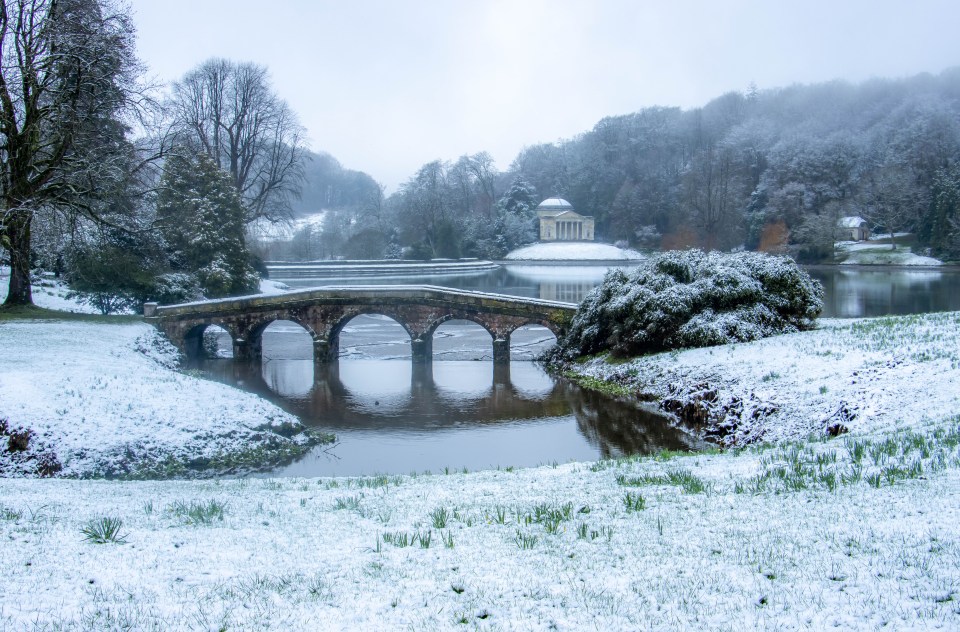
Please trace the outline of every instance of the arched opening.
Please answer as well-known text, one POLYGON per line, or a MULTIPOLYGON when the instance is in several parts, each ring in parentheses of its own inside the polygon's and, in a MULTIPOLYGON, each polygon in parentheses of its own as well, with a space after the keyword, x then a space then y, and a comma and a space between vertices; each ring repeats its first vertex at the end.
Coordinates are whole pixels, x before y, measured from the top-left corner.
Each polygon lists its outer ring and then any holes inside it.
POLYGON ((269 323, 260 333, 261 355, 264 361, 271 360, 313 360, 313 338, 310 332, 300 324, 287 320, 276 320, 269 323))
POLYGON ((518 328, 511 333, 510 340, 510 359, 516 361, 524 360, 529 361, 535 359, 557 343, 557 336, 549 329, 543 325, 535 323, 529 323, 518 328))
POLYGON ((209 325, 203 332, 203 340, 202 345, 204 352, 204 357, 214 359, 224 359, 233 357, 233 339, 229 332, 224 328, 217 325, 209 325))
POLYGON ((336 345, 339 360, 382 360, 411 359, 411 336, 405 328, 391 317, 373 313, 365 313, 354 316, 343 323, 332 333, 331 345, 336 345))
POLYGON ((284 397, 298 398, 307 396, 313 387, 314 379, 314 350, 313 337, 309 331, 298 323, 287 320, 277 320, 271 322, 260 331, 259 336, 261 359, 261 374, 264 381, 271 390, 284 397))
POLYGON ((433 360, 438 361, 491 360, 493 356, 492 335, 485 327, 473 321, 462 319, 451 319, 443 322, 435 328, 432 336, 433 360))
POLYGON ((184 351, 188 361, 200 361, 210 359, 233 358, 233 338, 227 330, 220 326, 212 324, 201 324, 193 327, 184 335, 184 351))

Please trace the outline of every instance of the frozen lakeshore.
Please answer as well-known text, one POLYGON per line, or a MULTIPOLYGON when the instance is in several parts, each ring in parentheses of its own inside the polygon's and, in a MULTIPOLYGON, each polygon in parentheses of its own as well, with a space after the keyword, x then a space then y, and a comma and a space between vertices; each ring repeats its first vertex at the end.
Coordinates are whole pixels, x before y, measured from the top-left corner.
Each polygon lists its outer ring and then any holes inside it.
MULTIPOLYGON (((695 398, 705 383, 737 442, 759 439, 772 443, 717 454, 677 455, 482 472, 329 479, 262 479, 128 482, 13 478, 0 479, 0 516, 5 562, 0 569, 0 627, 11 629, 253 629, 508 629, 875 628, 955 629, 960 623, 960 421, 956 416, 960 394, 960 313, 827 323, 818 330, 739 345, 663 354, 620 364, 594 358, 575 370, 616 382, 627 391, 695 398), (93 543, 83 534, 105 517, 122 521, 117 542, 93 543), (849 433, 831 440, 823 432, 842 401, 849 433), (764 414, 727 416, 735 399, 773 406, 764 414)), ((0 415, 36 430, 51 446, 89 450, 76 464, 100 462, 97 453, 125 439, 183 445, 187 424, 191 392, 202 392, 205 408, 190 409, 215 427, 245 410, 243 428, 279 413, 255 398, 178 373, 137 348, 150 332, 145 325, 9 320, 0 324, 3 347, 31 349, 31 357, 6 352, 0 359, 0 415)))

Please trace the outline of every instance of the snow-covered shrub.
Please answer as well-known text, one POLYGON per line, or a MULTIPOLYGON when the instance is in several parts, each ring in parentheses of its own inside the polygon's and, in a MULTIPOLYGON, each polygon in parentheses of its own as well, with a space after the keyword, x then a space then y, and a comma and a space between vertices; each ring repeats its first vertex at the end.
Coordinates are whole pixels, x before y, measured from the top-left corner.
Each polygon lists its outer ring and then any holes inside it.
POLYGON ((203 295, 198 281, 192 274, 172 272, 156 277, 152 299, 161 304, 173 304, 202 299, 203 295))
POLYGON ((635 355, 677 348, 698 347, 747 341, 811 327, 822 308, 823 288, 790 258, 750 252, 730 254, 689 250, 667 252, 651 257, 630 273, 614 269, 582 302, 566 335, 560 342, 558 351, 569 358, 609 350, 619 355, 635 355))

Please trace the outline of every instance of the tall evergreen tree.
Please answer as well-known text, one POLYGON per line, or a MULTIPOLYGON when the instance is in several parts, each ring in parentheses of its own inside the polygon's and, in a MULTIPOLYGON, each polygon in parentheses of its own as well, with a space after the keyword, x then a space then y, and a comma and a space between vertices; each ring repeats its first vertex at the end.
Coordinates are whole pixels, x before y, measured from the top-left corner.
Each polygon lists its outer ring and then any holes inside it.
POLYGON ((195 275, 205 294, 211 298, 257 292, 258 277, 250 263, 244 235, 245 209, 229 175, 217 167, 207 154, 190 155, 188 151, 181 149, 172 153, 168 159, 161 179, 157 205, 157 220, 166 242, 172 266, 177 270, 195 275))

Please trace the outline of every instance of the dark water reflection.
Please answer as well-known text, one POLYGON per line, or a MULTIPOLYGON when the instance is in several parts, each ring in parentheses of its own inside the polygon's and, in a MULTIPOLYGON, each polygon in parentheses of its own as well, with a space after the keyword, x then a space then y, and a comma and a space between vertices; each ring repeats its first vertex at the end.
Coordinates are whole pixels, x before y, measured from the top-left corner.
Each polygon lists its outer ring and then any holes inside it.
POLYGON ((319 448, 305 458, 271 473, 284 476, 350 475, 467 468, 471 470, 502 466, 529 466, 544 463, 586 460, 669 449, 699 450, 703 443, 669 424, 666 418, 638 404, 617 401, 550 377, 535 363, 518 361, 496 370, 491 362, 439 361, 418 366, 404 360, 347 360, 315 369, 311 360, 270 360, 260 367, 221 360, 208 362, 205 368, 224 381, 265 396, 301 418, 306 423, 337 434, 339 442, 334 448, 319 448))
POLYGON ((842 267, 809 268, 809 273, 824 284, 825 294, 824 317, 837 317, 842 318, 925 313, 960 310, 960 272, 953 270, 894 268, 884 269, 848 268, 842 267))

